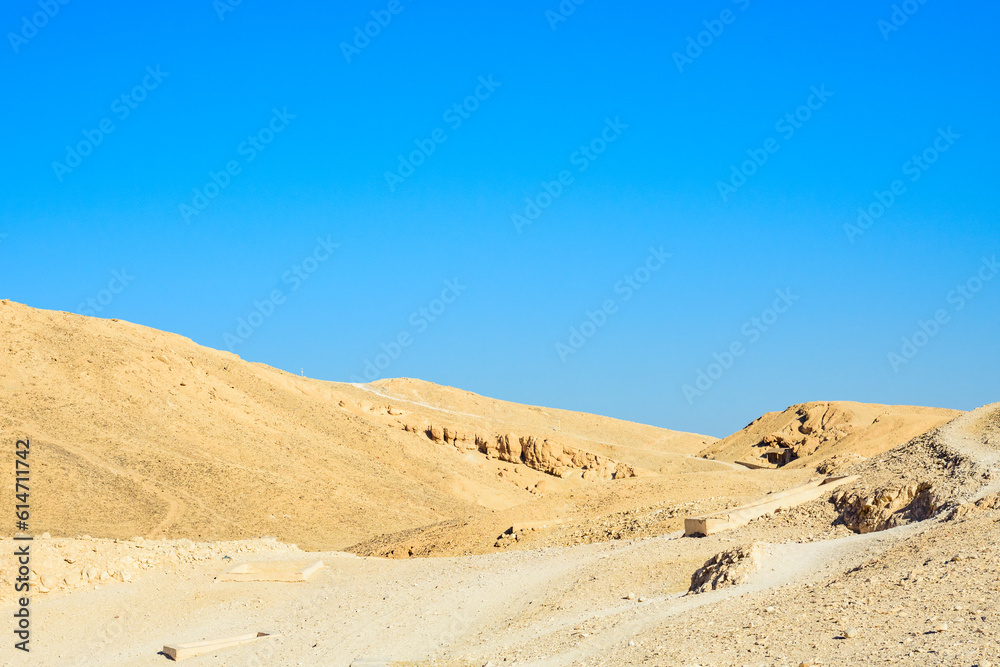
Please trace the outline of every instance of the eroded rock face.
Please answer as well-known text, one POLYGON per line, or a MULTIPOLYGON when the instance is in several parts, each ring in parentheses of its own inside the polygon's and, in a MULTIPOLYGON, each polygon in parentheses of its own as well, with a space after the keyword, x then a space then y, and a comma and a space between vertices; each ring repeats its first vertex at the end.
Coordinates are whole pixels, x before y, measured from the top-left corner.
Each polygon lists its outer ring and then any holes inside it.
MULTIPOLYGON (((516 435, 512 434, 501 435, 497 437, 497 446, 498 458, 505 461, 517 463, 523 460, 522 453, 523 455, 521 441, 516 435)), ((535 467, 529 463, 529 467, 535 467)))
POLYGON ((935 493, 933 485, 927 482, 921 482, 900 487, 837 493, 831 499, 840 514, 845 526, 859 533, 876 532, 915 521, 920 521, 931 517, 940 509, 942 502, 935 493))
POLYGON ((689 589, 691 593, 702 593, 721 588, 743 584, 749 582, 750 578, 760 569, 763 557, 763 551, 759 543, 751 544, 737 547, 718 554, 710 559, 692 575, 691 584, 689 589))
POLYGON ((530 467, 556 476, 565 477, 580 469, 586 479, 618 479, 635 476, 635 471, 630 466, 595 454, 531 436, 520 437, 521 453, 521 461, 530 467))
POLYGON ((512 433, 490 436, 474 434, 470 438, 452 428, 433 425, 422 428, 410 425, 403 425, 404 430, 415 432, 422 430, 428 438, 437 443, 450 444, 461 450, 477 449, 489 458, 527 466, 546 473, 564 478, 576 474, 588 480, 619 479, 636 476, 635 470, 626 464, 585 451, 533 436, 520 437, 512 433))
POLYGON ((797 421, 790 423, 780 431, 765 436, 757 446, 765 448, 787 448, 790 454, 789 461, 813 455, 823 443, 838 440, 850 434, 854 427, 849 423, 852 415, 832 405, 817 405, 807 408, 800 408, 796 414, 797 421))

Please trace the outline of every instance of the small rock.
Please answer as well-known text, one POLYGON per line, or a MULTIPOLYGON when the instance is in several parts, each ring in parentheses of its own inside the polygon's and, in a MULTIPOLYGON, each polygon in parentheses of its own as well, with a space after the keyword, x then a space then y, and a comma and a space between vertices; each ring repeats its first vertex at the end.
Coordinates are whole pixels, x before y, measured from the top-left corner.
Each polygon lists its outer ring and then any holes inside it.
POLYGON ((636 597, 636 595, 632 592, 631 592, 626 596, 628 600, 634 600, 636 597))
POLYGON ((857 637, 858 633, 858 629, 851 627, 844 631, 843 634, 844 637, 849 639, 857 637))
POLYGON ((934 630, 939 633, 946 632, 949 628, 948 623, 944 622, 946 623, 941 623, 935 626, 934 630))

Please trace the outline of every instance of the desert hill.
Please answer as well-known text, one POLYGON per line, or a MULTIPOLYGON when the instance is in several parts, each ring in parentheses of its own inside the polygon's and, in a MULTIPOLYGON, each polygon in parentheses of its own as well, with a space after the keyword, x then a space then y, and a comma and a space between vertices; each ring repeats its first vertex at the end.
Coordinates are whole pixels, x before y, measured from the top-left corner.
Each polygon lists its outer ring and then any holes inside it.
POLYGON ((961 412, 947 409, 907 406, 891 406, 843 401, 806 403, 792 406, 783 411, 765 414, 740 431, 713 443, 699 454, 707 459, 741 463, 760 468, 787 467, 792 468, 819 467, 825 472, 844 466, 861 458, 874 456, 903 443, 958 416, 961 412))
POLYGON ((457 520, 487 520, 496 513, 532 505, 549 485, 552 493, 611 495, 629 479, 719 466, 689 457, 714 439, 591 415, 515 404, 414 380, 392 380, 358 386, 300 377, 193 343, 187 338, 128 323, 39 310, 4 300, 0 305, 0 438, 31 437, 33 486, 38 500, 31 527, 57 535, 222 540, 270 535, 305 548, 341 548, 388 533, 457 520))

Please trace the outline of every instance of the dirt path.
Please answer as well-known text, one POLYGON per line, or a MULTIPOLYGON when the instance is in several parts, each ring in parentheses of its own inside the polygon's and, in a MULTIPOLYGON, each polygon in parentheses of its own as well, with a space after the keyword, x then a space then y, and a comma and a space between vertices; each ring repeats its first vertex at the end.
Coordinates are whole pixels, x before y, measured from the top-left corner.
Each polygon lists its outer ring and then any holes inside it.
MULTIPOLYGON (((683 562, 694 540, 659 538, 463 558, 394 560, 353 557, 335 553, 318 554, 328 565, 307 584, 213 583, 213 578, 228 562, 197 564, 179 574, 149 574, 136 584, 123 584, 38 600, 35 636, 46 639, 32 655, 31 665, 162 665, 164 659, 156 654, 164 643, 199 640, 270 629, 285 635, 265 645, 240 648, 226 653, 226 665, 272 664, 276 665, 317 664, 346 667, 361 657, 411 662, 432 659, 489 658, 508 651, 538 648, 549 656, 526 664, 569 665, 585 657, 598 655, 677 614, 753 590, 773 587, 814 574, 823 564, 865 554, 900 535, 900 530, 829 542, 769 546, 775 561, 793 565, 765 572, 748 587, 695 596, 657 593, 657 576, 639 574, 648 562, 683 562), (592 579, 624 577, 629 588, 589 589, 592 579), (107 643, 94 628, 115 623, 118 618, 124 630, 107 643), (652 592, 642 601, 624 599, 632 589, 652 592), (574 628, 584 625, 593 628, 589 637, 574 636, 574 628), (69 647, 79 647, 76 662, 64 662, 69 647), (93 623, 66 623, 65 619, 85 617, 93 623)), ((708 552, 724 548, 725 536, 697 541, 708 552)), ((209 657, 188 664, 220 664, 209 657)))
POLYGON ((365 384, 355 383, 349 383, 354 387, 368 392, 380 397, 391 401, 407 403, 435 411, 449 414, 476 418, 477 419, 485 419, 485 417, 475 414, 450 410, 426 403, 388 395, 378 391, 365 384))
POLYGON ((166 504, 166 510, 163 516, 155 526, 149 527, 148 536, 160 535, 165 534, 181 515, 185 507, 183 501, 168 489, 164 489, 154 481, 147 477, 125 468, 109 463, 101 457, 92 454, 82 447, 67 444, 59 439, 51 437, 41 429, 34 428, 29 431, 40 434, 35 437, 39 440, 49 442, 52 446, 70 453, 94 467, 109 473, 114 476, 132 481, 147 493, 158 498, 166 504))
POLYGON ((994 469, 1000 468, 1000 443, 994 435, 987 444, 984 434, 977 431, 977 425, 987 416, 1000 411, 999 404, 990 404, 966 413, 941 428, 941 435, 944 443, 952 449, 963 454, 977 462, 985 468, 994 469))
POLYGON ((720 465, 725 468, 740 471, 744 471, 748 470, 746 467, 724 461, 711 459, 707 459, 697 456, 689 455, 687 458, 696 460, 707 463, 720 465))
POLYGON ((848 567, 917 532, 919 528, 916 524, 888 531, 819 542, 764 545, 767 561, 775 565, 761 570, 751 582, 742 586, 723 589, 699 595, 678 595, 663 599, 655 599, 630 609, 607 609, 601 616, 605 626, 601 632, 585 638, 579 637, 561 652, 526 664, 538 667, 561 667, 574 664, 586 658, 613 654, 615 648, 626 644, 634 637, 653 630, 671 617, 731 598, 771 589, 795 582, 800 583, 827 575, 835 562, 837 569, 848 567))

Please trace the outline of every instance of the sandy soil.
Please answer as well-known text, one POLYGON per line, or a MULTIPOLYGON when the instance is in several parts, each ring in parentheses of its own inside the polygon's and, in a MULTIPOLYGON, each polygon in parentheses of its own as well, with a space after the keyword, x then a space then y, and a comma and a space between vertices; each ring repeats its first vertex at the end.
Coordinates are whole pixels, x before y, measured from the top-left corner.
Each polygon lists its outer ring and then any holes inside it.
MULTIPOLYGON (((798 536, 766 517, 738 530, 702 539, 673 535, 454 558, 391 560, 333 552, 318 554, 328 565, 305 584, 213 582, 228 564, 218 546, 188 544, 199 557, 166 570, 152 569, 129 583, 114 581, 45 596, 37 602, 36 636, 45 638, 30 664, 164 664, 158 652, 164 643, 205 639, 258 630, 282 632, 284 637, 192 660, 188 664, 352 665, 366 659, 445 665, 611 665, 872 664, 979 664, 997 657, 1000 628, 994 602, 1000 587, 1000 552, 997 536, 1000 508, 966 502, 989 488, 997 450, 982 441, 1000 435, 994 427, 966 442, 969 427, 1000 404, 941 429, 941 442, 973 452, 981 485, 952 500, 951 509, 930 520, 859 536, 834 529, 831 539, 805 540, 805 518, 830 504, 823 499, 797 509, 798 536), (711 554, 752 541, 765 545, 764 565, 748 584, 697 595, 685 595, 691 575, 711 554)), ((272 542, 226 545, 229 551, 243 547, 253 559, 290 558, 300 553, 272 542)), ((175 543, 95 543, 98 549, 124 548, 139 553, 177 550, 175 543)), ((77 550, 79 540, 55 539, 41 542, 41 549, 77 550)), ((911 469, 935 470, 938 460, 913 460, 911 469)))

